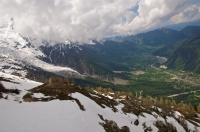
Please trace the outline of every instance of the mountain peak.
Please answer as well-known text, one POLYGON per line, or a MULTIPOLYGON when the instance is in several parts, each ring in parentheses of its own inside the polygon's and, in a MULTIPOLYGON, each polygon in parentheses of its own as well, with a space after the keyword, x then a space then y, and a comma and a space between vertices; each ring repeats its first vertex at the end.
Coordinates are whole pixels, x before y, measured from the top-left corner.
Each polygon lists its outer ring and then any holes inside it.
POLYGON ((178 31, 170 29, 163 27, 155 30, 140 34, 136 34, 138 35, 128 37, 127 40, 135 42, 137 44, 142 44, 154 46, 163 45, 167 45, 175 42, 179 40, 181 40, 186 38, 188 37, 184 34, 178 31))
POLYGON ((14 18, 7 16, 3 16, 5 17, 0 18, 0 44, 5 47, 9 47, 7 46, 14 48, 21 48, 25 46, 28 42, 22 38, 22 36, 20 34, 13 30, 14 20, 14 18))
POLYGON ((168 28, 163 27, 158 29, 159 30, 164 30, 168 29, 169 30, 168 28))
POLYGON ((4 18, 0 18, 0 28, 6 28, 13 29, 14 22, 14 18, 7 16, 2 17, 4 18))
POLYGON ((162 31, 163 33, 167 34, 173 31, 171 30, 173 29, 167 29, 169 28, 161 27, 163 28, 159 28, 158 31, 162 31))
POLYGON ((0 20, 0 53, 1 55, 5 55, 7 57, 2 57, 1 56, 0 61, 4 62, 0 65, 0 68, 5 69, 7 73, 8 72, 11 73, 15 71, 12 69, 20 69, 24 69, 25 65, 29 65, 32 67, 39 67, 46 71, 65 76, 70 76, 75 74, 79 74, 79 73, 72 69, 67 67, 54 66, 54 65, 47 63, 39 59, 40 57, 44 57, 45 56, 40 50, 37 46, 31 44, 37 44, 37 42, 41 42, 37 39, 23 38, 20 34, 16 32, 13 28, 14 19, 6 16, 0 20), (13 70, 8 70, 2 67, 8 67, 13 70), (22 63, 23 65, 20 64, 22 63))

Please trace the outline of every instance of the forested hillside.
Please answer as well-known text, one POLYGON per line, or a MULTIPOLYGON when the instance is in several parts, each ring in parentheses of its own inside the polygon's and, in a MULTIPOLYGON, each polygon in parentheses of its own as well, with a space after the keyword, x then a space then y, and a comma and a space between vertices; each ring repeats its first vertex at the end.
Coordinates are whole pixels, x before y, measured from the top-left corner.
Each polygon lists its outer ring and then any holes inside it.
POLYGON ((200 60, 200 31, 193 36, 191 37, 181 44, 181 46, 177 49, 176 50, 173 55, 168 61, 167 64, 169 67, 170 68, 174 68, 179 69, 188 70, 200 73, 200 66, 199 68, 200 60))

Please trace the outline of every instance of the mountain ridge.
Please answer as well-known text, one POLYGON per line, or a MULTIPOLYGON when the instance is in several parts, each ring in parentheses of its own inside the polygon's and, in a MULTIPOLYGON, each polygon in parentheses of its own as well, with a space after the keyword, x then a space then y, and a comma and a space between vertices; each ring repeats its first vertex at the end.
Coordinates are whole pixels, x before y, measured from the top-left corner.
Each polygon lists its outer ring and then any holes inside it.
MULTIPOLYGON (((174 51, 180 47, 185 40, 186 42, 188 38, 185 39, 181 40, 180 40, 174 43, 172 43, 163 47, 160 49, 156 50, 153 54, 153 55, 166 57, 169 58, 173 55, 174 51)), ((200 26, 188 26, 183 29, 179 31, 181 32, 189 37, 193 36, 194 35, 199 31, 200 31, 200 26)))
POLYGON ((80 74, 78 72, 70 68, 57 66, 47 63, 39 59, 41 57, 45 56, 39 49, 39 48, 31 44, 31 42, 24 38, 18 33, 15 32, 12 27, 13 21, 13 19, 9 19, 4 21, 3 23, 4 27, 0 28, 0 52, 2 57, 0 58, 2 63, 0 65, 3 70, 10 73, 14 72, 18 72, 16 68, 21 68, 24 76, 28 70, 23 70, 24 68, 25 69, 24 66, 31 67, 37 67, 42 69, 48 72, 52 72, 57 74, 71 76, 80 74), (9 25, 5 25, 6 21, 9 25))
POLYGON ((142 44, 152 46, 163 46, 173 44, 174 42, 189 38, 189 37, 193 35, 200 30, 200 26, 188 26, 179 31, 163 27, 155 30, 144 33, 140 33, 135 35, 132 35, 126 38, 128 40, 133 42, 137 44, 142 44))
POLYGON ((200 55, 200 50, 199 46, 200 42, 200 31, 188 39, 184 42, 182 44, 178 49, 176 49, 174 53, 170 59, 166 62, 170 69, 171 68, 177 68, 179 67, 180 69, 192 71, 200 73, 200 69, 199 65, 200 63, 199 59, 200 55))
POLYGON ((113 131, 125 132, 136 131, 140 132, 145 131, 180 131, 182 132, 199 130, 198 126, 199 126, 198 120, 194 115, 196 112, 190 105, 176 104, 168 100, 164 101, 162 98, 153 100, 149 97, 134 96, 132 93, 128 93, 116 91, 99 87, 95 89, 93 88, 87 88, 83 89, 67 79, 58 78, 52 77, 43 84, 25 78, 21 78, 13 75, 10 75, 0 72, 1 79, 3 79, 2 83, 5 88, 3 92, 2 92, 0 87, 0 95, 4 98, 0 98, 1 106, 5 109, 0 109, 0 113, 1 117, 7 116, 6 120, 1 120, 2 127, 0 129, 1 131, 7 130, 14 131, 12 130, 21 131, 26 130, 35 131, 36 129, 29 129, 35 127, 40 131, 63 131, 61 130, 70 131, 92 131, 104 131, 108 132, 113 131), (19 94, 12 94, 4 91, 16 86, 19 90, 19 94), (46 124, 41 124, 41 122, 49 122, 46 124), (5 124, 13 126, 8 128, 5 124), (176 110, 182 111, 181 113, 177 111, 176 110), (18 127, 22 125, 23 123, 23 127, 18 127), (30 118, 24 118, 28 116, 30 118), (15 120, 12 120, 14 116, 15 120), (186 106, 186 110, 184 106, 186 106))
POLYGON ((158 46, 167 45, 169 44, 177 41, 180 40, 187 38, 187 36, 179 31, 174 30, 166 28, 160 28, 158 29, 144 33, 139 34, 132 36, 128 37, 127 40, 132 41, 138 44, 142 44, 152 46, 158 46))

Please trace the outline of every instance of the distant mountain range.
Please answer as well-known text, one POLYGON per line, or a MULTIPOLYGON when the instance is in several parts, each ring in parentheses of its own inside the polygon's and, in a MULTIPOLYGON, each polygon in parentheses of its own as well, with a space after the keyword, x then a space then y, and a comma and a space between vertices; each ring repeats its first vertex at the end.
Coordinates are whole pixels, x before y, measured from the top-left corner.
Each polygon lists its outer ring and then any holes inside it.
POLYGON ((169 59, 166 63, 169 68, 192 71, 200 73, 200 67, 199 69, 200 61, 199 62, 200 54, 200 27, 198 26, 189 26, 180 31, 181 32, 186 35, 190 37, 165 46, 162 48, 154 52, 153 55, 161 56, 166 57, 169 59))
POLYGON ((178 31, 166 28, 160 28, 156 30, 145 33, 138 34, 133 36, 130 36, 127 38, 126 39, 133 42, 138 44, 142 44, 152 46, 156 46, 169 45, 177 41, 185 39, 196 33, 196 32, 200 30, 200 27, 198 26, 189 26, 179 31, 178 31))
POLYGON ((192 36, 198 32, 199 30, 200 32, 200 26, 188 26, 186 27, 179 32, 181 32, 187 36, 192 36))
MULTIPOLYGON (((180 47, 185 40, 185 39, 182 40, 174 42, 176 43, 171 43, 158 50, 153 53, 153 55, 156 55, 165 57, 170 58, 173 54, 174 51, 179 47, 180 47)), ((187 39, 189 37, 193 36, 194 35, 199 31, 200 31, 200 26, 190 26, 186 27, 179 32, 181 32, 187 36, 189 36, 185 38, 187 39)))
POLYGON ((177 31, 165 28, 161 28, 156 30, 121 39, 116 41, 108 40, 102 43, 96 42, 98 41, 93 41, 93 45, 90 44, 76 45, 57 44, 52 46, 47 46, 45 45, 40 47, 40 49, 46 56, 39 58, 44 61, 51 64, 65 66, 70 67, 76 70, 83 75, 96 76, 103 78, 107 78, 115 76, 114 71, 128 71, 132 69, 136 65, 141 68, 148 60, 150 64, 152 58, 146 58, 145 53, 150 54, 162 56, 169 58, 173 55, 174 51, 188 38, 195 34, 196 32, 200 31, 200 26, 188 26, 181 30, 182 31, 177 31), (162 49, 155 51, 157 49, 164 45, 162 49))
POLYGON ((165 28, 162 28, 149 32, 127 37, 117 37, 118 39, 114 41, 112 40, 107 40, 103 42, 98 42, 93 40, 92 44, 85 44, 75 43, 69 40, 66 42, 61 43, 55 42, 50 42, 54 44, 53 45, 48 42, 44 40, 40 41, 36 38, 24 37, 14 31, 12 26, 13 24, 13 19, 7 19, 3 25, 0 29, 0 67, 1 69, 10 73, 21 72, 19 73, 23 75, 34 76, 33 74, 41 75, 41 73, 46 73, 43 75, 48 75, 55 74, 63 76, 69 76, 73 77, 83 75, 96 77, 106 79, 111 79, 119 74, 114 73, 113 71, 129 71, 133 70, 144 69, 154 62, 156 59, 155 55, 162 56, 169 58, 171 57, 173 58, 168 61, 169 67, 177 67, 171 63, 175 61, 169 61, 176 58, 176 56, 172 54, 181 46, 184 40, 195 34, 196 32, 200 30, 200 27, 196 26, 191 26, 187 27, 180 31, 173 30, 165 28), (160 49, 160 47, 164 47, 160 49), (153 52, 153 56, 151 55, 153 52), (174 44, 172 43, 177 42, 174 44), (36 46, 41 45, 43 46, 36 46))

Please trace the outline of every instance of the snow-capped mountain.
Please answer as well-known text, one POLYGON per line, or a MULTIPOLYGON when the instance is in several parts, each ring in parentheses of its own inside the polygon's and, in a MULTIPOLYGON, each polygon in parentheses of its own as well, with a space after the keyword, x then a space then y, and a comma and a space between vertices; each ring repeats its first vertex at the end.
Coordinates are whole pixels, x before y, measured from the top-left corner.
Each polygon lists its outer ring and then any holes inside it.
MULTIPOLYGON (((45 40, 41 40, 36 38, 26 37, 22 36, 13 29, 14 19, 8 17, 4 17, 6 18, 0 19, 0 62, 1 62, 0 66, 0 70, 2 70, 5 72, 24 76, 29 75, 30 71, 34 71, 34 74, 42 70, 44 74, 45 72, 52 73, 63 76, 67 76, 74 77, 79 76, 82 74, 90 75, 97 74, 105 72, 104 74, 112 72, 104 68, 95 62, 92 61, 101 59, 98 54, 97 58, 93 51, 95 42, 91 40, 91 44, 82 44, 78 42, 74 42, 69 39, 64 42, 60 42, 49 40, 50 41, 45 40), (97 68, 98 70, 93 71, 97 68)), ((50 76, 52 75, 47 75, 50 76)))
POLYGON ((1 65, 0 63, 0 68, 6 72, 11 73, 20 71, 22 75, 26 75, 27 71, 24 66, 29 67, 33 68, 31 69, 38 68, 39 68, 45 71, 54 73, 59 75, 66 76, 71 76, 78 75, 80 74, 76 71, 68 67, 55 66, 55 65, 47 63, 41 60, 40 58, 46 57, 34 43, 38 43, 37 39, 23 38, 20 34, 15 32, 13 29, 13 19, 8 17, 6 17, 0 20, 0 59, 1 65))

